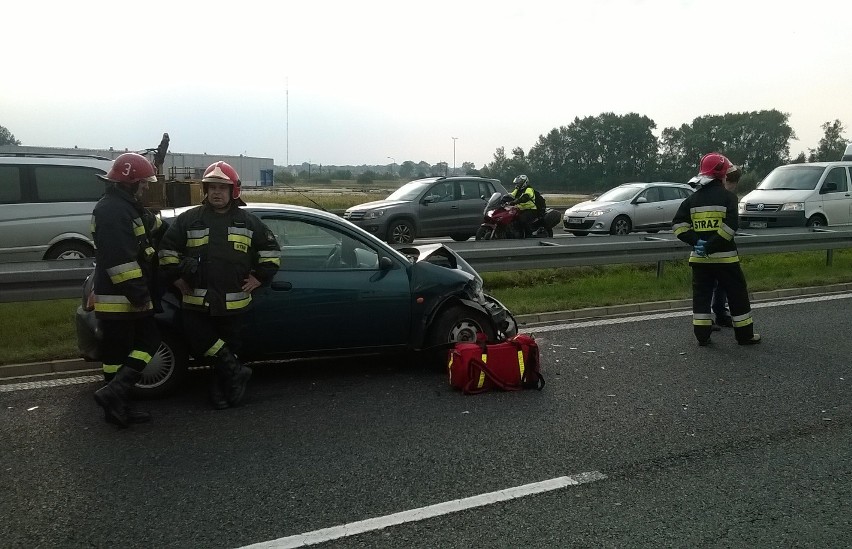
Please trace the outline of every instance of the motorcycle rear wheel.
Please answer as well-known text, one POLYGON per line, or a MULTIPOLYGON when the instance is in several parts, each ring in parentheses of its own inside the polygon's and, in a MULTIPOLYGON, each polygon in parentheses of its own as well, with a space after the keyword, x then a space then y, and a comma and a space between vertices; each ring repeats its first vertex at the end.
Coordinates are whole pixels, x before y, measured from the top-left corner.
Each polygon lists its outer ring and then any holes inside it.
POLYGON ((476 241, 485 240, 489 240, 493 238, 493 230, 489 227, 481 226, 477 231, 475 238, 476 241))

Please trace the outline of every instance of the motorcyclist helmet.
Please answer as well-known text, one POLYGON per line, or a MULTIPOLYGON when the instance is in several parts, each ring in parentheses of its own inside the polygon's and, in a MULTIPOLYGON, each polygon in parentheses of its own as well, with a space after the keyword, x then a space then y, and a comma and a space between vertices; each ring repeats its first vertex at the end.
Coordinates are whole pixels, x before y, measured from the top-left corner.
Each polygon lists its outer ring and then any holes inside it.
POLYGON ((233 200, 237 200, 240 196, 241 192, 241 183, 239 175, 234 168, 224 161, 217 161, 209 166, 205 171, 202 179, 205 195, 207 192, 207 184, 212 183, 224 183, 232 186, 232 191, 231 196, 233 200))
POLYGON ((132 186, 141 182, 156 182, 157 180, 155 168, 148 159, 137 153, 128 152, 120 155, 115 159, 112 166, 107 174, 97 176, 102 180, 114 183, 122 184, 128 186, 132 186))
POLYGON ((517 175, 513 182, 515 187, 519 192, 524 192, 529 185, 529 179, 527 175, 517 175))

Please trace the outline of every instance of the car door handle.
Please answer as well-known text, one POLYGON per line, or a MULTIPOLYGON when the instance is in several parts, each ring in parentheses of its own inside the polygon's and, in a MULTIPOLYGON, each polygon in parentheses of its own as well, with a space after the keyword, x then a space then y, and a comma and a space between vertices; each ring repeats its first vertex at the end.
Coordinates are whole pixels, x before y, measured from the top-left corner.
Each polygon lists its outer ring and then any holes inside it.
POLYGON ((460 208, 456 205, 454 205, 449 208, 451 209, 458 209, 460 208))
POLYGON ((284 291, 288 291, 292 289, 292 285, 290 282, 282 281, 274 281, 271 285, 272 290, 284 291))

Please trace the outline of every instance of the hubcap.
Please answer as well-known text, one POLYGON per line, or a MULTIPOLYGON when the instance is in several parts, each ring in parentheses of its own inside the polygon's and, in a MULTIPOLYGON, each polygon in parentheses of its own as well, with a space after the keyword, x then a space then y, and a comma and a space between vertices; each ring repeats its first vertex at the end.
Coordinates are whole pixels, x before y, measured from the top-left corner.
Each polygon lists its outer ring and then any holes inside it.
POLYGON ((479 326, 470 319, 462 319, 452 328, 447 341, 454 342, 475 342, 477 334, 480 330, 479 326))
POLYGON ((175 357, 171 348, 162 342, 159 348, 142 373, 142 377, 136 385, 143 388, 152 388, 160 386, 164 383, 171 377, 175 367, 175 357))
POLYGON ((392 230, 392 238, 394 242, 403 244, 412 242, 413 240, 411 233, 407 225, 395 225, 392 230))

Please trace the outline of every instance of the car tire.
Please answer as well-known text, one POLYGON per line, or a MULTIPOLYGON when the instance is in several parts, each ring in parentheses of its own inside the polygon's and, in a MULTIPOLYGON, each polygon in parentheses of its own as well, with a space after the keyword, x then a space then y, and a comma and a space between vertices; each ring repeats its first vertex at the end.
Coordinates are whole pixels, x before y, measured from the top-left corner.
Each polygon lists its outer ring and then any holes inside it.
POLYGON ((588 236, 589 233, 585 231, 570 231, 573 236, 580 237, 588 236))
POLYGON ((94 256, 94 249, 89 245, 83 242, 75 241, 65 241, 57 244, 50 248, 46 253, 44 257, 45 260, 71 260, 82 259, 94 256))
POLYGON ((629 234, 632 230, 632 224, 630 220, 627 216, 621 215, 615 218, 612 223, 610 230, 610 235, 625 235, 629 234))
POLYGON ((822 227, 827 226, 827 221, 822 215, 816 214, 810 217, 807 221, 806 226, 809 227, 822 227))
POLYGON ((438 315, 430 326, 428 344, 434 346, 460 342, 475 342, 477 332, 484 332, 488 340, 494 340, 496 336, 489 317, 481 312, 462 305, 452 305, 438 315))
POLYGON ((185 344, 171 333, 163 332, 161 345, 142 373, 142 377, 133 389, 133 396, 139 398, 160 398, 171 394, 177 390, 183 382, 188 371, 189 356, 185 344))
POLYGON ((453 240, 457 242, 463 242, 467 241, 470 237, 472 235, 466 234, 454 234, 456 235, 451 235, 452 240, 453 240))
POLYGON ((413 242, 414 238, 414 227, 409 221, 403 220, 399 220, 390 222, 387 233, 387 242, 391 244, 409 244, 413 242))

